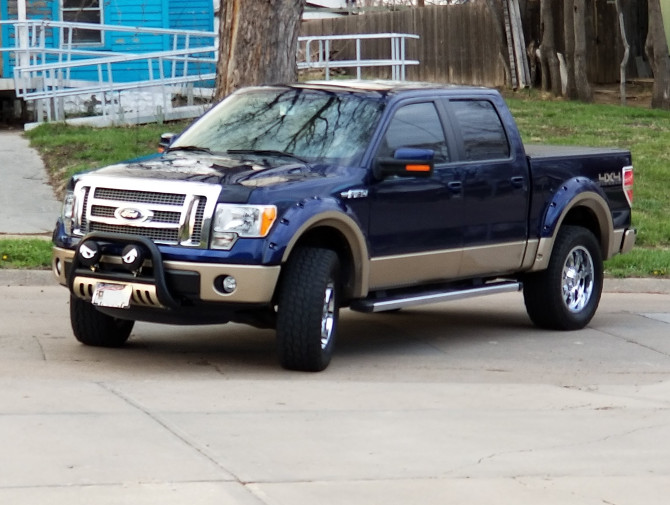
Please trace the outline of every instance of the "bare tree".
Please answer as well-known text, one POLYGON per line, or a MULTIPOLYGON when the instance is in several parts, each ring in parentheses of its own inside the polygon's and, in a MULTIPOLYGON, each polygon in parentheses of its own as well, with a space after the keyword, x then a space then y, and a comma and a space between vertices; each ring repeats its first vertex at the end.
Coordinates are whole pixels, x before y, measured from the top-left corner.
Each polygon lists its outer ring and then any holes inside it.
POLYGON ((219 53, 217 67, 216 90, 216 98, 220 99, 241 86, 260 84, 269 84, 294 81, 297 77, 296 57, 297 41, 305 0, 222 0, 219 16, 219 53))
POLYGON ((585 16, 586 4, 585 0, 574 0, 574 63, 575 85, 578 99, 587 102, 593 101, 593 90, 588 79, 586 58, 587 54, 585 23, 585 16))
POLYGON ((619 21, 620 33, 624 47, 624 54, 620 66, 620 89, 621 105, 626 106, 626 69, 630 55, 630 45, 628 41, 625 26, 625 22, 620 0, 615 0, 615 5, 619 21))
POLYGON ((668 48, 662 15, 660 0, 649 0, 648 5, 649 27, 645 46, 645 50, 652 68, 654 79, 651 104, 653 108, 670 109, 670 59, 668 56, 668 48))
POLYGON ((505 24, 503 8, 503 3, 498 0, 487 0, 488 8, 493 20, 494 26, 499 42, 499 48, 500 48, 498 56, 502 64, 505 71, 508 86, 512 87, 512 74, 507 52, 509 48, 508 47, 507 38, 505 32, 505 24))
POLYGON ((561 96, 561 85, 559 61, 556 53, 555 44, 555 34, 553 22, 552 8, 552 4, 551 0, 541 0, 540 8, 541 16, 541 27, 542 35, 540 47, 540 53, 542 72, 542 90, 548 91, 557 96, 561 96))
POLYGON ((565 45, 565 61, 567 78, 566 87, 566 96, 571 99, 577 99, 577 91, 575 81, 575 67, 574 63, 575 45, 575 29, 576 29, 574 13, 574 0, 564 0, 564 16, 563 21, 565 45))

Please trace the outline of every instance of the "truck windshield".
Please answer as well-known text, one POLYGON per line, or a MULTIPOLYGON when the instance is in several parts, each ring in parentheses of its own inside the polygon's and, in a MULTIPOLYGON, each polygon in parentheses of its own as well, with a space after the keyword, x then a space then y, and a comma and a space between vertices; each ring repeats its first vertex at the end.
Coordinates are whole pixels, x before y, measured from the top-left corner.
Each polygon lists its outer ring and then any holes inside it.
POLYGON ((268 87, 243 90, 232 94, 191 126, 171 146, 171 150, 200 148, 215 153, 242 154, 251 155, 255 153, 266 156, 272 152, 310 161, 318 160, 348 164, 357 163, 367 147, 379 119, 383 106, 382 100, 349 93, 297 88, 268 87))

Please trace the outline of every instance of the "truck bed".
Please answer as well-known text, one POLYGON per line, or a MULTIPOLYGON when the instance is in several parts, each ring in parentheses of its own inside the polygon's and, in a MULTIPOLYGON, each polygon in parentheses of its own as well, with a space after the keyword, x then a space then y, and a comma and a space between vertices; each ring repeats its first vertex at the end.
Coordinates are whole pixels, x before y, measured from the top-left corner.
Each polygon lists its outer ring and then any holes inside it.
POLYGON ((615 148, 608 148, 576 146, 533 144, 525 144, 525 150, 527 155, 533 160, 537 160, 557 158, 586 157, 607 154, 619 155, 628 154, 627 150, 615 148))

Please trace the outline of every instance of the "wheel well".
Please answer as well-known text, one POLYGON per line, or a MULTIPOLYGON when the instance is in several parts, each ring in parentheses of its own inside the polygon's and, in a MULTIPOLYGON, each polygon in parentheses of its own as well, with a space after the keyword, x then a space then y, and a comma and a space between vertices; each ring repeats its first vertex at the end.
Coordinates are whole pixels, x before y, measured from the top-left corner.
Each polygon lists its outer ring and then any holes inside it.
POLYGON ((338 229, 328 226, 319 226, 309 230, 301 236, 291 251, 294 251, 301 247, 318 247, 332 250, 336 252, 340 261, 342 276, 343 296, 343 303, 346 303, 352 296, 355 280, 354 258, 352 250, 346 238, 338 229))
POLYGON ((580 226, 587 229, 593 233, 601 247, 602 253, 606 254, 607 252, 604 248, 601 226, 596 214, 589 207, 579 206, 570 210, 562 221, 561 225, 569 225, 580 226))

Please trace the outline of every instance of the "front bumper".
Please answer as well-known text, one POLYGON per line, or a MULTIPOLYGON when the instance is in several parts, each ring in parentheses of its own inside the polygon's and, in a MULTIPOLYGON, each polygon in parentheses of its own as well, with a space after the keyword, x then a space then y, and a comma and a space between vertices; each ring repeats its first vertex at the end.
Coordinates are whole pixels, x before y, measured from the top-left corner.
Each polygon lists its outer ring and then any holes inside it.
POLYGON ((54 246, 52 261, 53 272, 59 283, 69 288, 74 296, 90 301, 97 282, 107 282, 131 285, 133 289, 131 307, 177 308, 185 302, 191 303, 206 302, 211 303, 265 305, 271 304, 280 273, 280 266, 267 266, 206 263, 186 261, 163 261, 159 259, 162 268, 155 268, 156 256, 146 260, 143 269, 149 271, 149 275, 137 275, 123 270, 119 255, 111 253, 102 255, 99 268, 87 268, 78 264, 76 251, 54 246), (221 279, 230 275, 235 278, 237 287, 232 293, 226 293, 221 286, 221 279))

